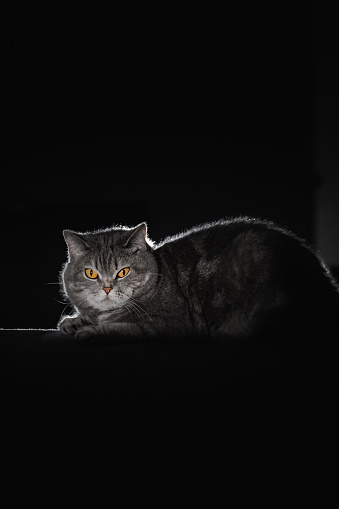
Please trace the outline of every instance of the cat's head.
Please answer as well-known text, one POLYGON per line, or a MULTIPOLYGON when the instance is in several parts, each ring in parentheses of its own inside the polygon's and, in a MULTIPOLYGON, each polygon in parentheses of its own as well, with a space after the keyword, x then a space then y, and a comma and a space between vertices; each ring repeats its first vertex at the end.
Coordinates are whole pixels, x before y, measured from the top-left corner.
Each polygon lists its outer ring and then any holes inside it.
POLYGON ((82 313, 91 312, 97 313, 122 308, 129 300, 136 299, 150 291, 151 286, 156 278, 157 266, 153 253, 152 243, 147 237, 147 228, 144 222, 134 228, 121 227, 82 234, 67 230, 63 232, 68 248, 68 261, 65 265, 62 274, 62 283, 64 292, 74 306, 82 313))

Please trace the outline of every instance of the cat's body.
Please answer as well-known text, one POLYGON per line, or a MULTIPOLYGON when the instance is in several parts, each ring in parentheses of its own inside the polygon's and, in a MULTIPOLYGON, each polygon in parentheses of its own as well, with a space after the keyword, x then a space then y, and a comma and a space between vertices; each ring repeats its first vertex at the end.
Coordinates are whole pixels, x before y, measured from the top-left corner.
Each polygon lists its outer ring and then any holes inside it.
POLYGON ((76 310, 74 316, 63 319, 59 325, 63 332, 74 334, 80 342, 90 342, 98 336, 155 337, 233 338, 253 336, 259 338, 281 336, 287 340, 325 330, 331 316, 339 311, 339 295, 338 288, 324 263, 302 240, 270 223, 249 218, 237 218, 203 225, 154 245, 147 237, 145 223, 133 228, 118 227, 93 233, 81 234, 65 231, 64 235, 69 248, 69 261, 65 265, 62 275, 63 290, 76 310))

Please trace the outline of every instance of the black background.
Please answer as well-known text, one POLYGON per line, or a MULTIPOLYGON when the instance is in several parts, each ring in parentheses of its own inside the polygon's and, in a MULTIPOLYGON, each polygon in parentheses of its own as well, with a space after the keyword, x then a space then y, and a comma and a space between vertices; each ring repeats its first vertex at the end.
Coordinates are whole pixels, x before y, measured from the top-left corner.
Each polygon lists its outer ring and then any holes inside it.
POLYGON ((167 3, 159 2, 125 2, 123 6, 105 2, 38 2, 18 8, 13 4, 5 14, 4 97, 1 197, 1 248, 2 306, 1 327, 54 327, 65 307, 56 284, 66 253, 62 230, 66 228, 82 231, 119 224, 132 225, 147 220, 150 237, 155 241, 201 222, 242 214, 258 216, 276 221, 316 244, 315 225, 315 195, 321 179, 316 167, 316 149, 319 124, 325 113, 318 108, 317 98, 320 86, 319 64, 329 51, 335 54, 326 23, 332 17, 325 12, 325 40, 319 35, 318 8, 314 2, 299 1, 260 1, 167 3))

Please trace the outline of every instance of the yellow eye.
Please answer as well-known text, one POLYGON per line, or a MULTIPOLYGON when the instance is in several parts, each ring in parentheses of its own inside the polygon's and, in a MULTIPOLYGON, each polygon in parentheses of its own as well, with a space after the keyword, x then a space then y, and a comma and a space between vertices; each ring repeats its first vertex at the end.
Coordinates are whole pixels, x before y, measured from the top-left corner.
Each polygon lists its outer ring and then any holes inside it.
POLYGON ((126 276, 127 276, 128 272, 129 274, 130 269, 127 267, 126 267, 122 269, 118 272, 117 276, 118 278, 122 278, 126 276))
POLYGON ((98 274, 92 269, 91 268, 87 268, 85 271, 86 276, 91 279, 95 279, 98 278, 98 274))

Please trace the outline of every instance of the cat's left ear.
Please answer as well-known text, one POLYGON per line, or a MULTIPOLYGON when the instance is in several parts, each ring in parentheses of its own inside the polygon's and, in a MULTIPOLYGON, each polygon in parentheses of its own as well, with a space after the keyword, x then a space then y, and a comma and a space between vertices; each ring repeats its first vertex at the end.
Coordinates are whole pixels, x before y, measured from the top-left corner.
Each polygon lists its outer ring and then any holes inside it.
POLYGON ((87 244, 83 238, 81 238, 80 234, 76 234, 76 233, 69 230, 64 230, 63 233, 64 238, 67 244, 70 257, 71 258, 75 258, 80 255, 86 253, 89 248, 88 244, 87 244))
POLYGON ((147 227, 146 223, 141 223, 134 229, 130 232, 130 235, 127 240, 123 246, 124 247, 129 248, 133 248, 141 250, 146 250, 147 248, 146 236, 147 234, 147 227))

